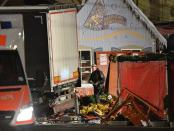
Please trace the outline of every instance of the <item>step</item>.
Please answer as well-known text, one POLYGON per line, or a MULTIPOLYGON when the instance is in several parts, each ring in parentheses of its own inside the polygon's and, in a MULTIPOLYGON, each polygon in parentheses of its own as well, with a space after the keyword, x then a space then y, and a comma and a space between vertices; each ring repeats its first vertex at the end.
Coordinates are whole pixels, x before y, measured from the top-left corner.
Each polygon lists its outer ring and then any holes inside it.
POLYGON ((149 124, 150 122, 150 126, 155 127, 169 127, 169 123, 166 121, 150 121, 149 124))

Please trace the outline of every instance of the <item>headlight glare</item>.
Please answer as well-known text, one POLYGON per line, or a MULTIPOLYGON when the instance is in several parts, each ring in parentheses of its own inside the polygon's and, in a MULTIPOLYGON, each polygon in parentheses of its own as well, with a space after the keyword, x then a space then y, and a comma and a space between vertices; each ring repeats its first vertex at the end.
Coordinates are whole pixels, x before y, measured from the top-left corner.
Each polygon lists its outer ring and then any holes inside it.
POLYGON ((27 107, 20 109, 20 111, 17 117, 17 122, 23 121, 27 121, 32 119, 33 115, 33 108, 34 107, 31 106, 27 107))

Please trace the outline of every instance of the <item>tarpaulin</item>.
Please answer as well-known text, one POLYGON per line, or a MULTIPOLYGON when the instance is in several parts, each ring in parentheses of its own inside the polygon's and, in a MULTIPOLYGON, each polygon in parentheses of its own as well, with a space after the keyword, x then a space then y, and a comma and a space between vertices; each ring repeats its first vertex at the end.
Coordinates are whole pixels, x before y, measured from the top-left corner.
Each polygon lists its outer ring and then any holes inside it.
POLYGON ((169 97, 170 101, 169 99, 170 104, 169 102, 169 108, 170 118, 173 122, 174 118, 174 62, 168 62, 168 64, 169 70, 168 68, 169 73, 168 71, 169 77, 168 75, 169 82, 168 80, 169 84, 169 88, 168 86, 169 90, 168 88, 169 92, 169 97))
POLYGON ((151 61, 147 62, 120 62, 119 67, 120 75, 120 79, 121 83, 120 84, 122 89, 126 88, 127 89, 131 92, 132 92, 137 96, 142 99, 146 102, 160 110, 164 110, 164 102, 163 100, 166 95, 167 88, 166 83, 166 62, 164 61, 151 61))
POLYGON ((171 68, 171 74, 172 82, 171 80, 172 84, 171 92, 172 102, 172 110, 174 113, 174 62, 170 64, 171 68))

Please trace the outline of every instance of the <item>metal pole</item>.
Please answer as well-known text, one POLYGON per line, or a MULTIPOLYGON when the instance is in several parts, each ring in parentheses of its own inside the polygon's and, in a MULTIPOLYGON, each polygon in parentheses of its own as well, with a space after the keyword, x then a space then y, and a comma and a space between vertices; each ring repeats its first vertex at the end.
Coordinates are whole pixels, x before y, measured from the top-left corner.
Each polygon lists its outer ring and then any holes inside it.
POLYGON ((4 0, 1 5, 1 6, 5 6, 8 1, 9 0, 4 0))
POLYGON ((79 115, 80 112, 79 107, 79 102, 77 94, 76 96, 76 91, 75 93, 75 110, 77 115, 79 115))

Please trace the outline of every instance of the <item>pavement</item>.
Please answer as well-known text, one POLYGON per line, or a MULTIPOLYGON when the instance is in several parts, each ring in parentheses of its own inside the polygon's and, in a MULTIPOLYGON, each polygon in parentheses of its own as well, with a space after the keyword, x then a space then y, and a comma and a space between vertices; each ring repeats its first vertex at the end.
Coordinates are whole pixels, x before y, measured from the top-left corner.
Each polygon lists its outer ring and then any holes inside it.
MULTIPOLYGON (((174 131, 174 127, 170 128, 172 127, 135 127, 131 126, 127 127, 111 126, 107 125, 85 125, 87 124, 81 125, 65 125, 67 124, 63 125, 62 124, 60 125, 36 125, 26 126, 22 126, 16 127, 16 130, 14 131, 174 131)), ((12 131, 11 129, 10 131, 12 131)), ((0 130, 1 131, 1 128, 0 130)))

